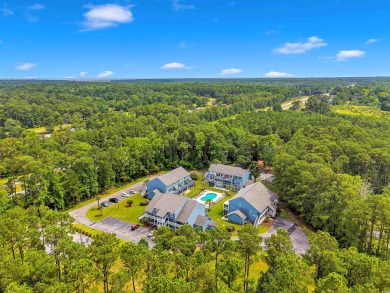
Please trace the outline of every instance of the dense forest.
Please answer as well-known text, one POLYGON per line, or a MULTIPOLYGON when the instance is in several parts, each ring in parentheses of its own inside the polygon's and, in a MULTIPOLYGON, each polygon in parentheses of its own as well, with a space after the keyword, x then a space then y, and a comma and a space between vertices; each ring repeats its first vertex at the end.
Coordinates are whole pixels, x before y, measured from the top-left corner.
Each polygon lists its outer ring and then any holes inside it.
POLYGON ((390 97, 390 80, 384 79, 299 79, 293 80, 202 81, 138 82, 0 82, 0 178, 4 178, 4 190, 0 190, 0 292, 94 292, 92 288, 103 284, 104 292, 127 292, 128 282, 133 281, 137 291, 151 292, 307 292, 308 288, 315 288, 316 292, 380 292, 390 288, 390 120, 385 117, 367 117, 360 115, 344 115, 331 110, 337 105, 362 105, 389 111, 390 97), (205 169, 211 163, 237 164, 245 168, 258 159, 273 167, 275 175, 273 187, 292 210, 319 232, 310 236, 311 250, 303 258, 292 253, 289 238, 281 231, 266 242, 266 253, 259 248, 260 239, 248 226, 239 232, 239 241, 234 241, 221 229, 200 233, 186 227, 175 232, 159 229, 156 233, 156 249, 149 250, 143 242, 122 244, 112 235, 97 235, 89 248, 76 244, 66 235, 73 230, 72 221, 63 211, 114 186, 120 186, 142 176, 181 165, 188 169, 205 169), (268 267, 255 278, 248 272, 261 259, 268 267), (282 102, 308 96, 306 107, 296 100, 290 110, 282 110, 282 102), (45 254, 45 247, 49 242, 54 248, 53 253, 45 254), (46 133, 39 134, 36 130, 43 127, 46 133), (19 182, 23 192, 16 190, 19 182), (116 270, 118 261, 123 264, 116 270))

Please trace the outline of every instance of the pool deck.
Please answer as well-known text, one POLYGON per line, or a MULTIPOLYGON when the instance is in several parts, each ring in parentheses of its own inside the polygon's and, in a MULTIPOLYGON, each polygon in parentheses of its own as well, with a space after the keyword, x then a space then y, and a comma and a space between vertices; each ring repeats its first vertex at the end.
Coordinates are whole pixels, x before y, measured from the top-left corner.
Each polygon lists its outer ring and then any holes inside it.
POLYGON ((202 197, 209 193, 212 193, 217 195, 217 197, 211 201, 215 202, 214 203, 214 204, 220 201, 224 196, 225 195, 221 192, 217 192, 208 190, 205 190, 200 193, 200 194, 193 198, 200 203, 206 204, 205 202, 201 200, 202 197))

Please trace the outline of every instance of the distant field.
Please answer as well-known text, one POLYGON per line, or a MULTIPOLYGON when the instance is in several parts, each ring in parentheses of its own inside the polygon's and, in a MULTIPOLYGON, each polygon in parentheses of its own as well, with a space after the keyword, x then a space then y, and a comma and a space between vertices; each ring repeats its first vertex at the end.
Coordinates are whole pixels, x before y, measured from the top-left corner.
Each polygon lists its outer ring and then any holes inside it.
MULTIPOLYGON (((47 132, 46 128, 44 127, 40 127, 38 128, 29 128, 29 130, 33 131, 39 134, 46 134, 47 132)), ((59 130, 61 128, 70 128, 73 126, 70 124, 64 124, 60 126, 57 126, 53 129, 55 130, 59 130)))
POLYGON ((388 111, 383 111, 375 107, 365 106, 347 105, 344 105, 340 106, 335 106, 331 108, 333 112, 345 115, 358 116, 374 117, 378 118, 385 117, 390 118, 390 112, 388 111))

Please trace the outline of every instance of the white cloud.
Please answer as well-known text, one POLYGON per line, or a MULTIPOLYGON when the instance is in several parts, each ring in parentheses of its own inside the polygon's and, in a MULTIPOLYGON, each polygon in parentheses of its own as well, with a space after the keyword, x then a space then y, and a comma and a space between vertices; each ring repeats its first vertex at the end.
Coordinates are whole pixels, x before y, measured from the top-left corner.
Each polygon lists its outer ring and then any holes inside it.
POLYGON ((116 73, 112 72, 114 71, 106 70, 108 71, 104 71, 98 75, 97 74, 97 78, 105 78, 110 76, 116 73))
POLYGON ((350 58, 357 58, 364 57, 366 53, 364 51, 358 50, 342 50, 341 52, 340 50, 336 56, 337 57, 337 61, 344 61, 350 58))
POLYGON ((15 68, 16 70, 20 70, 27 71, 37 66, 36 64, 32 63, 20 63, 22 64, 17 64, 15 68))
POLYGON ((45 9, 45 6, 41 4, 35 4, 31 6, 28 6, 29 9, 36 10, 40 10, 45 9))
POLYGON ((220 74, 221 76, 232 75, 241 73, 244 70, 240 69, 234 68, 228 68, 230 69, 226 69, 222 70, 220 74))
POLYGON ((173 63, 168 63, 161 66, 161 69, 189 69, 191 68, 185 65, 186 64, 175 62, 171 62, 173 63))
POLYGON ((11 10, 7 8, 0 8, 0 12, 4 15, 2 16, 9 16, 14 14, 15 13, 11 10))
POLYGON ((181 4, 182 0, 171 0, 172 4, 172 6, 176 11, 183 10, 191 10, 196 9, 196 6, 191 4, 181 4))
POLYGON ((39 20, 39 18, 35 16, 29 15, 27 17, 27 21, 31 22, 32 23, 40 21, 39 20))
POLYGON ((283 47, 277 48, 273 50, 274 53, 285 54, 301 54, 305 53, 310 50, 327 46, 327 44, 324 40, 319 38, 315 36, 311 36, 313 37, 310 37, 304 42, 289 43, 285 43, 283 47))
POLYGON ((375 43, 379 41, 378 39, 373 38, 371 39, 370 39, 365 42, 366 44, 370 44, 375 43))
POLYGON ((90 30, 101 29, 118 25, 119 24, 132 22, 134 19, 132 12, 130 10, 131 6, 122 6, 115 4, 104 4, 106 5, 90 6, 86 6, 91 10, 84 14, 85 20, 83 24, 86 30, 90 30))
POLYGON ((281 72, 271 71, 266 73, 265 72, 265 77, 270 78, 290 78, 295 77, 294 75, 287 73, 281 72))
POLYGON ((89 73, 87 72, 85 72, 83 71, 79 73, 79 76, 82 77, 87 77, 85 76, 89 73))
POLYGON ((321 56, 316 58, 324 60, 330 60, 336 58, 333 56, 321 56))

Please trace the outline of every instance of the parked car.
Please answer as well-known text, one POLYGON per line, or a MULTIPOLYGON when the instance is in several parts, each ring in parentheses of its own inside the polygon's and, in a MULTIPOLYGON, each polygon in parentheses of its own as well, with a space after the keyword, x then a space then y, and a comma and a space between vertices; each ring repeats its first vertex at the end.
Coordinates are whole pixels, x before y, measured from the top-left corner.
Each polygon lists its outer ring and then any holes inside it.
POLYGON ((149 233, 148 232, 147 237, 152 238, 154 236, 153 233, 149 233))
POLYGON ((132 194, 136 194, 138 192, 135 190, 130 190, 131 195, 132 194))
POLYGON ((129 194, 125 192, 120 194, 122 195, 121 196, 126 198, 129 197, 129 194))
POLYGON ((103 207, 109 207, 110 206, 109 202, 104 202, 100 205, 103 207))
POLYGON ((131 230, 135 230, 139 228, 141 226, 138 224, 134 224, 132 225, 131 226, 131 230))
POLYGON ((118 201, 118 198, 110 198, 109 201, 114 203, 118 203, 119 199, 118 201))

